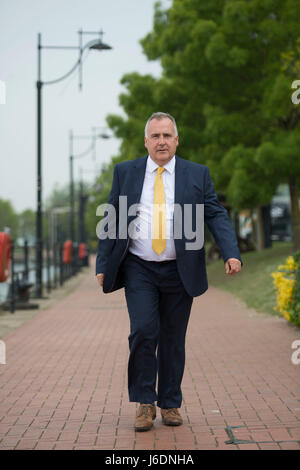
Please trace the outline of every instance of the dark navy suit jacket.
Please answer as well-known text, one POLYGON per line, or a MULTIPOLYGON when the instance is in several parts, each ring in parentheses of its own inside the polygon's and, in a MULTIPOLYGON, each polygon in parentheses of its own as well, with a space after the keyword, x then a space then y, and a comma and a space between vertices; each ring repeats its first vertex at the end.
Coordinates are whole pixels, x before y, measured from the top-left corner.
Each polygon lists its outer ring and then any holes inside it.
MULTIPOLYGON (((237 242, 236 236, 226 210, 218 201, 210 175, 207 167, 175 156, 176 160, 175 171, 175 197, 174 202, 181 205, 191 204, 194 209, 197 204, 204 204, 204 220, 213 236, 221 251, 224 262, 230 258, 236 258, 241 260, 237 242)), ((195 297, 204 293, 208 288, 204 248, 193 250, 186 250, 186 242, 190 243, 193 240, 185 240, 184 231, 182 239, 175 239, 176 258, 179 275, 186 290, 190 296, 195 297)), ((147 156, 120 163, 115 166, 112 187, 108 202, 114 206, 118 215, 119 203, 119 196, 127 196, 127 203, 128 207, 133 204, 139 203, 141 195, 146 168, 147 156)), ((121 265, 128 251, 129 239, 118 238, 118 229, 117 232, 117 239, 106 239, 98 241, 98 252, 96 262, 96 274, 104 273, 103 293, 108 293, 124 287, 121 265)), ((127 227, 136 216, 127 216, 127 227)))

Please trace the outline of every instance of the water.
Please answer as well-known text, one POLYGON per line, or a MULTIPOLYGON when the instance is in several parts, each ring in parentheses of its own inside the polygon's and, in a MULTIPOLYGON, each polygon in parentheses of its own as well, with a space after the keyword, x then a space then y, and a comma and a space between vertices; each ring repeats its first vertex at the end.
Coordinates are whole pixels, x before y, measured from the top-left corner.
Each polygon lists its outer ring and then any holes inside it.
MULTIPOLYGON (((9 289, 10 280, 9 278, 7 282, 0 283, 0 303, 4 302, 7 298, 9 289)), ((34 265, 29 265, 29 269, 30 269, 28 277, 29 282, 35 284, 35 278, 36 278, 35 274, 34 265)), ((42 279, 43 283, 47 283, 47 268, 43 267, 42 274, 42 279)), ((15 263, 15 272, 22 271, 24 270, 24 265, 20 263, 15 263)), ((55 269, 54 266, 50 266, 50 279, 53 280, 54 278, 55 269)), ((56 274, 58 280, 59 271, 59 269, 57 266, 56 269, 56 274)), ((31 291, 35 288, 33 287, 32 286, 31 291)), ((21 280, 22 276, 20 276, 21 280)))

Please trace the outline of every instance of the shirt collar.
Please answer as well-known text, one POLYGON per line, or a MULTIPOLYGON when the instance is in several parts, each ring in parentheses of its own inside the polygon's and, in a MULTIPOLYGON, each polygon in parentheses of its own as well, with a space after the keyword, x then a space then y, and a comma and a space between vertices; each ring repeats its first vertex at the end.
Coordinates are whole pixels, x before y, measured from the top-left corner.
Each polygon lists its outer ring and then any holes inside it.
MULTIPOLYGON (((169 162, 168 160, 168 163, 162 166, 171 174, 174 173, 175 169, 175 162, 176 164, 175 154, 169 162)), ((154 162, 150 156, 151 155, 148 155, 147 164, 147 170, 152 173, 153 172, 157 169, 159 165, 154 162)))

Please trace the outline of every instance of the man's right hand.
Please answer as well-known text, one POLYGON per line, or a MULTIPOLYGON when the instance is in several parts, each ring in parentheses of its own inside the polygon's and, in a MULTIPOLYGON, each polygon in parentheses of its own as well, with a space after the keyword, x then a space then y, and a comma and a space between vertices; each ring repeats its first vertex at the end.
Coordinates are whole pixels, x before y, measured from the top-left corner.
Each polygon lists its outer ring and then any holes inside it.
POLYGON ((98 273, 100 274, 97 274, 98 281, 101 287, 103 286, 104 276, 104 274, 102 273, 98 273))

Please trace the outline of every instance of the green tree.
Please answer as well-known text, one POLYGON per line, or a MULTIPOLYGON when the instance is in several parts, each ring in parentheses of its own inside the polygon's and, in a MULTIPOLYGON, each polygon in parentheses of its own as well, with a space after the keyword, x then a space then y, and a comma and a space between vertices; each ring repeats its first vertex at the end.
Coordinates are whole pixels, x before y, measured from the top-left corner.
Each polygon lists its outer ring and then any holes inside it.
POLYGON ((295 250, 300 248, 300 210, 299 206, 300 168, 299 150, 300 138, 299 132, 300 124, 300 109, 299 104, 292 102, 292 84, 296 78, 300 77, 300 40, 294 33, 294 40, 290 42, 285 52, 281 53, 281 67, 278 71, 273 83, 265 92, 264 96, 265 104, 263 111, 270 124, 270 130, 263 136, 261 145, 258 147, 255 160, 259 166, 263 167, 269 179, 277 180, 287 183, 289 187, 291 206, 291 212, 294 246, 295 250))
MULTIPOLYGON (((53 237, 61 242, 67 240, 70 236, 70 189, 68 184, 63 185, 55 184, 54 188, 46 199, 44 207, 43 222, 43 228, 44 240, 46 241, 47 237, 53 237), (52 233, 54 229, 57 233, 52 233)), ((74 187, 74 195, 75 207, 77 207, 78 193, 78 186, 77 183, 74 187)), ((75 209, 75 228, 77 225, 77 215, 75 209)))
POLYGON ((180 135, 180 154, 186 158, 209 165, 218 191, 225 194, 229 203, 236 209, 260 207, 269 203, 278 183, 287 183, 290 187, 294 245, 300 247, 300 220, 297 191, 299 187, 300 171, 300 160, 297 155, 299 126, 299 110, 291 101, 291 84, 299 63, 298 0, 188 0, 173 0, 171 7, 164 10, 159 2, 155 6, 153 30, 140 41, 148 60, 160 60, 163 72, 160 79, 134 74, 124 77, 123 82, 127 88, 127 93, 119 98, 128 119, 113 117, 108 118, 109 124, 122 139, 120 159, 134 158, 140 149, 136 137, 140 133, 146 117, 154 111, 163 110, 173 113, 177 118, 180 135))
POLYGON ((21 212, 18 216, 19 232, 19 236, 23 238, 29 242, 33 242, 35 238, 36 232, 36 212, 30 209, 25 209, 25 210, 21 212))
POLYGON ((14 209, 11 202, 8 200, 0 199, 0 231, 4 231, 4 228, 7 227, 10 229, 10 233, 12 238, 15 239, 18 237, 18 215, 14 209))

